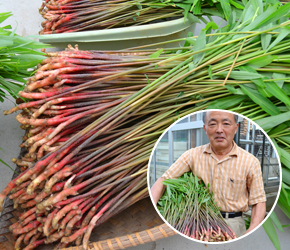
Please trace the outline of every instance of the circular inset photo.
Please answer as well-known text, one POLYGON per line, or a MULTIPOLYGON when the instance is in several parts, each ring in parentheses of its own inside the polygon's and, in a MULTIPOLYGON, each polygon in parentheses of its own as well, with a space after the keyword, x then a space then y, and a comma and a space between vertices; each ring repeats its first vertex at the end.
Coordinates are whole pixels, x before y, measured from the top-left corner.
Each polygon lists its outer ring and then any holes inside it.
POLYGON ((267 134, 254 122, 243 116, 233 112, 222 110, 209 110, 190 114, 172 124, 161 136, 155 145, 150 157, 148 171, 148 184, 150 197, 157 211, 161 217, 171 228, 184 237, 202 242, 215 243, 223 243, 242 238, 260 227, 274 208, 279 197, 281 178, 281 167, 279 157, 275 148, 267 134))

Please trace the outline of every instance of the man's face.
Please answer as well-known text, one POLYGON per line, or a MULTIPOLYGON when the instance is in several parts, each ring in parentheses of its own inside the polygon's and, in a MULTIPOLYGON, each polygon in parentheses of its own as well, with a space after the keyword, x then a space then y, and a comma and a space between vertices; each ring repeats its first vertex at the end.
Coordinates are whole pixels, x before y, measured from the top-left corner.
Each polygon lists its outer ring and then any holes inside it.
POLYGON ((214 151, 217 152, 223 150, 229 150, 231 149, 233 140, 238 128, 238 124, 235 124, 234 116, 232 113, 219 111, 209 111, 211 112, 207 112, 206 119, 204 127, 204 129, 209 139, 211 145, 214 151))

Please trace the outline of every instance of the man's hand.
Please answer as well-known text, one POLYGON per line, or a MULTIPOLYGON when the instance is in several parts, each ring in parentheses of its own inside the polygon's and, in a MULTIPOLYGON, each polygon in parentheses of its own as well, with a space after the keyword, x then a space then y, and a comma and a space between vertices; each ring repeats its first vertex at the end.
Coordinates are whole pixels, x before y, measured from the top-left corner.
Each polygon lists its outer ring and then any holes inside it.
POLYGON ((246 234, 251 231, 255 228, 262 222, 265 217, 266 211, 266 203, 264 202, 260 202, 262 203, 258 203, 252 206, 251 219, 250 227, 248 229, 245 233, 246 234))
POLYGON ((154 184, 151 189, 151 193, 154 204, 157 205, 157 201, 158 202, 160 198, 163 194, 165 190, 166 186, 162 183, 165 179, 164 177, 160 177, 154 184))

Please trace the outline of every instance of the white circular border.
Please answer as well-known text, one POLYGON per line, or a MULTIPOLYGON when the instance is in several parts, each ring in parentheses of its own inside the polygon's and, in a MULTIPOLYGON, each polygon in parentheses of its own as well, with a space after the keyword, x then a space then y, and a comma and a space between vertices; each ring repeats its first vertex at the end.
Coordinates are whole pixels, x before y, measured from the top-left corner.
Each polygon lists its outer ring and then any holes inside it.
POLYGON ((268 219, 270 215, 273 211, 276 206, 280 194, 282 183, 282 171, 280 159, 279 155, 272 141, 265 131, 255 122, 245 116, 238 113, 227 110, 217 109, 210 109, 206 110, 203 110, 194 112, 180 118, 169 126, 161 135, 156 142, 153 148, 148 162, 147 175, 147 183, 149 195, 152 203, 156 211, 163 221, 174 231, 183 237, 192 241, 204 244, 211 244, 215 245, 231 243, 238 240, 242 239, 247 236, 248 236, 262 226, 263 223, 268 219), (278 159, 278 162, 280 174, 280 180, 278 192, 276 199, 271 209, 268 213, 268 214, 264 219, 258 226, 248 233, 237 238, 229 241, 215 242, 209 242, 197 240, 187 236, 182 233, 169 224, 160 213, 153 201, 151 193, 150 185, 149 180, 149 170, 151 163, 152 156, 158 144, 161 139, 169 129, 181 120, 186 118, 194 114, 203 113, 203 112, 207 112, 209 111, 222 111, 231 113, 239 116, 254 123, 257 128, 260 129, 270 142, 273 148, 278 159))

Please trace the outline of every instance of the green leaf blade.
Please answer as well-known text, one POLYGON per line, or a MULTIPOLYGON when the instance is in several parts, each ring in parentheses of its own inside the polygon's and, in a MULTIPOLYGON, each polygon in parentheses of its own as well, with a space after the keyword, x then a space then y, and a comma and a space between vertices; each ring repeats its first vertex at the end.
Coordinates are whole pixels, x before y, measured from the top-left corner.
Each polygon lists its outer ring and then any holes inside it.
POLYGON ((263 227, 269 238, 272 242, 274 246, 277 250, 281 250, 281 248, 278 236, 275 228, 272 222, 271 218, 269 218, 263 223, 263 227))
POLYGON ((273 116, 260 119, 256 121, 257 124, 265 130, 269 130, 276 126, 285 122, 286 121, 290 120, 290 111, 276 115, 273 115, 273 116))
POLYGON ((250 99, 261 107, 264 111, 270 115, 276 115, 280 114, 280 112, 278 108, 269 100, 259 93, 245 86, 242 85, 240 86, 243 92, 250 97, 250 99))

